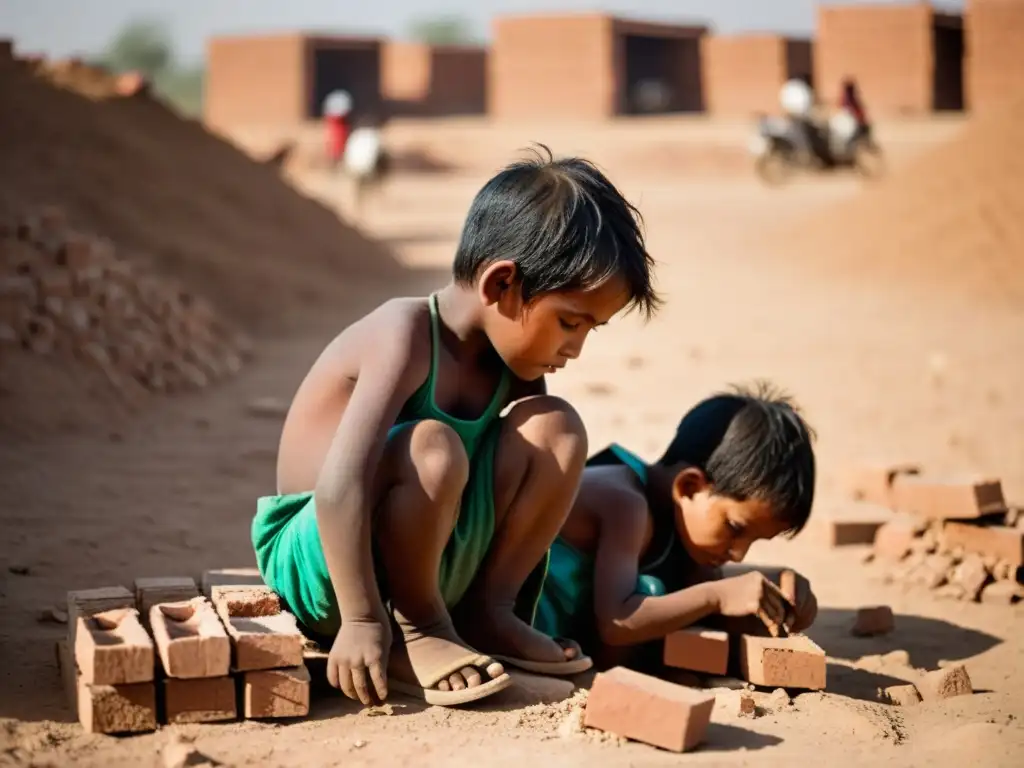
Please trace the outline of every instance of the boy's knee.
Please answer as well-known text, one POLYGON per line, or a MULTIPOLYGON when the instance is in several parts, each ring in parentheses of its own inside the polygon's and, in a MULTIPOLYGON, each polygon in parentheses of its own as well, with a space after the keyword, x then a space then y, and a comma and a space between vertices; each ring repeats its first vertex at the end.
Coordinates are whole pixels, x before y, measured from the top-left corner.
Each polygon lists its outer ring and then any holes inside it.
POLYGON ((423 420, 412 427, 409 439, 409 449, 412 461, 420 481, 429 495, 446 488, 461 492, 468 479, 469 471, 469 460, 461 439, 452 428, 438 421, 423 420))
POLYGON ((576 468, 581 470, 585 462, 588 448, 587 433, 581 417, 569 403, 558 397, 544 395, 526 399, 514 405, 505 420, 528 442, 538 448, 553 453, 565 469, 576 468))

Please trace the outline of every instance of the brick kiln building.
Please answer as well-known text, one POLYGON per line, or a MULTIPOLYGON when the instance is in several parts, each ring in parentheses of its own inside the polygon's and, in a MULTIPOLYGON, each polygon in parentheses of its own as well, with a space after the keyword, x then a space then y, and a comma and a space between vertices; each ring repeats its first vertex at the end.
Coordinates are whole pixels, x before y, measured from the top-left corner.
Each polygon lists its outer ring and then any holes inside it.
POLYGON ((958 110, 964 107, 963 67, 964 49, 963 16, 938 13, 927 1, 903 5, 818 6, 814 81, 819 96, 827 102, 838 99, 842 79, 850 75, 857 79, 870 113, 878 115, 922 115, 938 110, 958 110))
POLYGON ((491 56, 488 72, 488 113, 498 118, 561 117, 575 119, 597 119, 641 111, 639 88, 645 82, 658 82, 665 86, 665 101, 656 108, 661 112, 700 112, 704 107, 699 40, 706 34, 706 27, 644 23, 598 14, 499 17, 494 23, 491 56))
POLYGON ((349 92, 360 109, 379 112, 381 105, 381 41, 377 38, 321 36, 296 33, 262 36, 213 38, 208 42, 204 113, 206 123, 220 129, 244 125, 287 125, 319 117, 324 99, 332 90, 343 89, 349 92))
POLYGON ((436 115, 481 114, 486 111, 487 49, 481 46, 432 46, 418 43, 387 41, 382 48, 381 83, 383 97, 389 105, 389 113, 400 115, 436 115))
POLYGON ((1024 0, 968 0, 966 23, 967 55, 965 73, 968 106, 974 111, 985 112, 997 108, 1015 98, 1024 98, 1024 0))
POLYGON ((778 110, 780 89, 787 80, 794 77, 813 78, 812 41, 805 39, 797 39, 771 34, 746 34, 731 36, 704 36, 701 41, 703 80, 703 90, 707 111, 715 116, 747 117, 754 113, 772 113, 778 110))

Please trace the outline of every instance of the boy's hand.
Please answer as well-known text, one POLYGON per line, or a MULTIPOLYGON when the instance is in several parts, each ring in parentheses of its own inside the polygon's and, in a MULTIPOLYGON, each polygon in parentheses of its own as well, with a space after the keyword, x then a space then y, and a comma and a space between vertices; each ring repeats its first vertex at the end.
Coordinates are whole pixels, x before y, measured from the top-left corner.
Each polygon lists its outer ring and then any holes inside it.
POLYGON ((791 624, 789 626, 790 632, 801 632, 812 625, 816 618, 818 608, 816 598, 807 579, 791 570, 784 570, 780 576, 780 589, 791 604, 795 607, 791 624))
POLYGON ((786 626, 793 627, 793 608, 780 589, 759 572, 752 571, 741 575, 723 579, 715 583, 718 605, 718 611, 721 615, 731 617, 758 616, 777 635, 779 628, 786 626))
POLYGON ((372 706, 383 702, 387 697, 387 667, 392 638, 390 624, 371 620, 361 621, 343 621, 329 654, 327 668, 328 683, 333 687, 340 688, 347 697, 360 701, 363 705, 372 706))

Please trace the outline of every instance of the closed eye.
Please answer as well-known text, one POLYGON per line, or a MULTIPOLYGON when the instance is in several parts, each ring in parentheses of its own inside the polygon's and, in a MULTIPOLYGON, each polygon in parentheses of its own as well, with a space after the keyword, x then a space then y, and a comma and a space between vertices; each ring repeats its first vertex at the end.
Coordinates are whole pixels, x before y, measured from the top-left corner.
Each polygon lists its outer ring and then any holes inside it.
POLYGON ((574 331, 579 329, 581 323, 570 323, 563 319, 560 319, 559 321, 562 328, 568 331, 574 331))

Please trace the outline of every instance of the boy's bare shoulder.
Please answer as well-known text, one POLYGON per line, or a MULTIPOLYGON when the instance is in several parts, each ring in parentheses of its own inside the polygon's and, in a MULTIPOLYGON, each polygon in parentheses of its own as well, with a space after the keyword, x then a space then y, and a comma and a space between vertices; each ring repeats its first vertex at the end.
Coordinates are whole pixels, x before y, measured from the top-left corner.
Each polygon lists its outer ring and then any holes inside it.
POLYGON ((594 517, 603 518, 607 516, 644 518, 648 512, 648 502, 643 489, 637 482, 636 476, 627 466, 594 466, 586 469, 578 494, 579 502, 589 510, 594 517))
POLYGON ((361 361, 371 354, 405 355, 429 361, 430 315, 428 301, 423 298, 394 298, 385 302, 340 332, 328 346, 327 352, 333 357, 350 361, 361 361))

